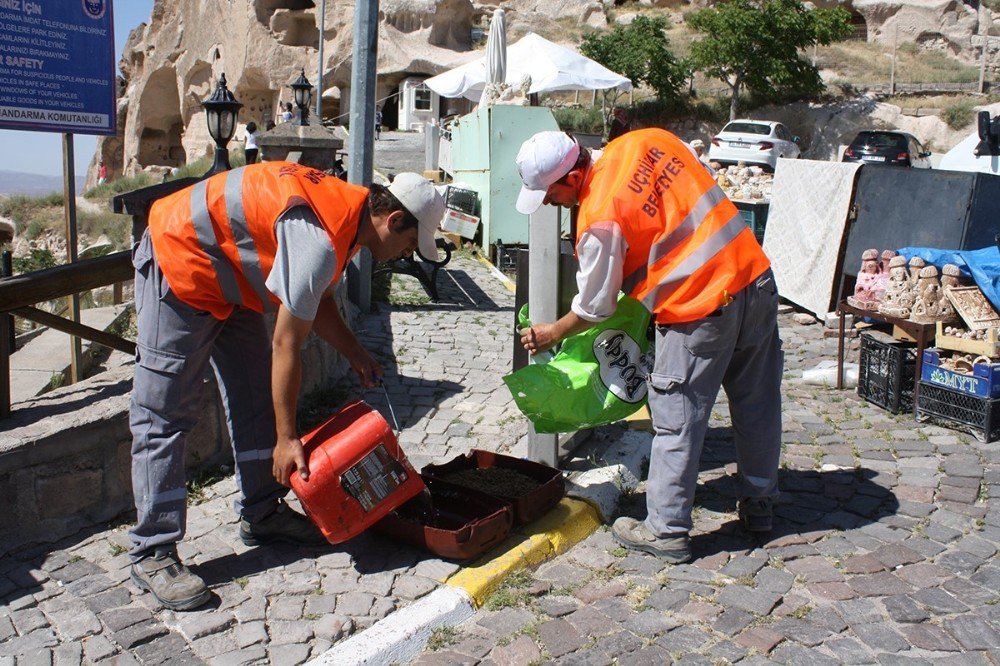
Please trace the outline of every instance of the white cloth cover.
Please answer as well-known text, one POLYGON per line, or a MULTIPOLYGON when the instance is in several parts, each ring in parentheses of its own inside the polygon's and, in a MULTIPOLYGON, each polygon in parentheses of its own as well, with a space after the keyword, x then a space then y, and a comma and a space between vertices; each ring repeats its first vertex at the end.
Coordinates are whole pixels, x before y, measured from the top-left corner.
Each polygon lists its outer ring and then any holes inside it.
MULTIPOLYGON (((534 33, 529 33, 507 49, 505 83, 516 87, 526 73, 533 79, 529 94, 545 92, 576 90, 600 90, 615 88, 626 92, 632 89, 631 81, 570 49, 553 43, 534 33)), ((477 59, 424 81, 426 85, 441 96, 450 98, 465 97, 476 102, 480 99, 487 79, 487 65, 486 56, 477 59)))
POLYGON ((975 156, 973 151, 980 141, 977 130, 967 137, 946 153, 941 159, 938 168, 945 170, 988 173, 1000 175, 1000 156, 991 155, 975 156))
POLYGON ((843 239, 857 171, 862 164, 805 160, 779 159, 776 168, 763 246, 771 262, 779 292, 782 297, 812 312, 820 319, 829 311, 837 279, 837 260, 843 239))

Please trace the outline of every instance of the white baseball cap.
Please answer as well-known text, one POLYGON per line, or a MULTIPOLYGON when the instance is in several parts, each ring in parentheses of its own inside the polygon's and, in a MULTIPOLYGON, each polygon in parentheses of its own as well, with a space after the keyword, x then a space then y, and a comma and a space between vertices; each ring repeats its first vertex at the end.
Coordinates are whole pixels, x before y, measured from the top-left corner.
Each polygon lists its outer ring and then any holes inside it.
POLYGON ((564 131, 543 131, 536 134, 523 143, 516 158, 516 162, 523 184, 515 206, 517 211, 524 214, 534 213, 543 203, 548 188, 571 171, 579 156, 581 148, 577 142, 564 131))
POLYGON ((695 139, 690 142, 690 146, 693 148, 704 148, 705 146, 704 142, 699 139, 695 139))
POLYGON ((396 198, 418 221, 418 248, 421 255, 427 259, 437 261, 439 257, 435 236, 436 231, 446 212, 445 200, 429 180, 420 175, 410 172, 405 172, 397 175, 388 189, 396 198))

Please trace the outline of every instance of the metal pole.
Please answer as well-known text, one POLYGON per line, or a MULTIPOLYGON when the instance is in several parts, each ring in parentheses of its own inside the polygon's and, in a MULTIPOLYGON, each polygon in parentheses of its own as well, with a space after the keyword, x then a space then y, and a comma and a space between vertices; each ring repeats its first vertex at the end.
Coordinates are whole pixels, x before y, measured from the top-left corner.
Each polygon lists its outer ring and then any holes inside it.
MULTIPOLYGON (((73 133, 63 133, 64 184, 64 205, 67 246, 67 262, 71 264, 76 263, 78 250, 77 223, 76 217, 74 152, 73 133)), ((81 378, 81 364, 82 346, 80 338, 76 336, 71 336, 71 356, 70 383, 77 383, 81 378)), ((79 294, 73 294, 70 298, 71 321, 80 323, 80 303, 79 294)))
POLYGON ((315 113, 318 122, 322 126, 323 122, 322 111, 322 98, 324 90, 324 52, 325 28, 326 0, 321 0, 319 27, 318 54, 318 77, 315 113))
MULTIPOLYGON (((554 322, 558 317, 560 226, 560 209, 554 206, 542 206, 537 212, 531 215, 529 225, 529 247, 528 309, 531 322, 554 322)), ((559 461, 559 434, 537 433, 529 423, 528 458, 557 468, 559 461)), ((537 360, 531 357, 531 362, 537 360)))
POLYGON ((898 23, 894 27, 894 33, 890 81, 890 95, 895 95, 895 74, 897 53, 898 33, 898 23))
POLYGON ((980 25, 982 37, 982 42, 981 59, 978 86, 978 91, 980 94, 984 93, 985 87, 985 75, 989 34, 989 27, 991 18, 989 9, 982 8, 985 13, 985 21, 982 21, 980 25))
MULTIPOLYGON (((374 121, 379 7, 378 0, 359 0, 356 4, 353 31, 352 74, 350 102, 350 132, 348 140, 349 159, 348 182, 364 185, 371 184, 373 177, 374 121)), ((363 247, 353 261, 348 273, 350 296, 362 311, 367 312, 371 307, 371 287, 372 257, 363 247)))

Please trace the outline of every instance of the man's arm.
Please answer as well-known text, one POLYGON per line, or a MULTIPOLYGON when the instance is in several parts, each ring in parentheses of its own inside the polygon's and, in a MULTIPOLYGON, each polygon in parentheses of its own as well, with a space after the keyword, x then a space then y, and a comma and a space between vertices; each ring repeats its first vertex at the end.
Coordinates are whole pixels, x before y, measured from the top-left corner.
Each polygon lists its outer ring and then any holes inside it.
POLYGON ((554 323, 535 324, 521 331, 521 343, 529 353, 534 354, 550 348, 565 338, 583 331, 614 314, 623 279, 622 274, 627 245, 617 224, 611 221, 594 224, 581 236, 577 246, 579 269, 577 276, 578 293, 573 299, 571 311, 554 323))
POLYGON ((283 485, 289 486, 291 473, 297 470, 302 479, 308 479, 309 473, 306 457, 296 429, 296 409, 301 380, 301 362, 300 351, 305 340, 312 327, 312 322, 294 317, 282 304, 278 310, 272 345, 272 396, 276 422, 277 440, 273 456, 273 473, 276 480, 283 485))
POLYGON ((358 376, 363 388, 369 388, 374 386, 383 374, 382 368, 359 342, 354 334, 344 321, 330 290, 320 302, 313 329, 321 337, 346 358, 358 376))

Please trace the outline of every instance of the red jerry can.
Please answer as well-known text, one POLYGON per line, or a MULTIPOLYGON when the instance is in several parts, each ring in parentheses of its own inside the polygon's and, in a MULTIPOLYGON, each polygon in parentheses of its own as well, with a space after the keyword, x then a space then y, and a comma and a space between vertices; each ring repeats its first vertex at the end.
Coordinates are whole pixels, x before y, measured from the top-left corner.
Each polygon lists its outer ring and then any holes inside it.
POLYGON ((291 474, 291 485, 306 512, 330 543, 336 544, 351 539, 424 490, 425 484, 408 461, 389 425, 380 414, 363 401, 357 401, 347 406, 313 431, 302 437, 310 473, 308 480, 303 480, 296 472, 291 474))

